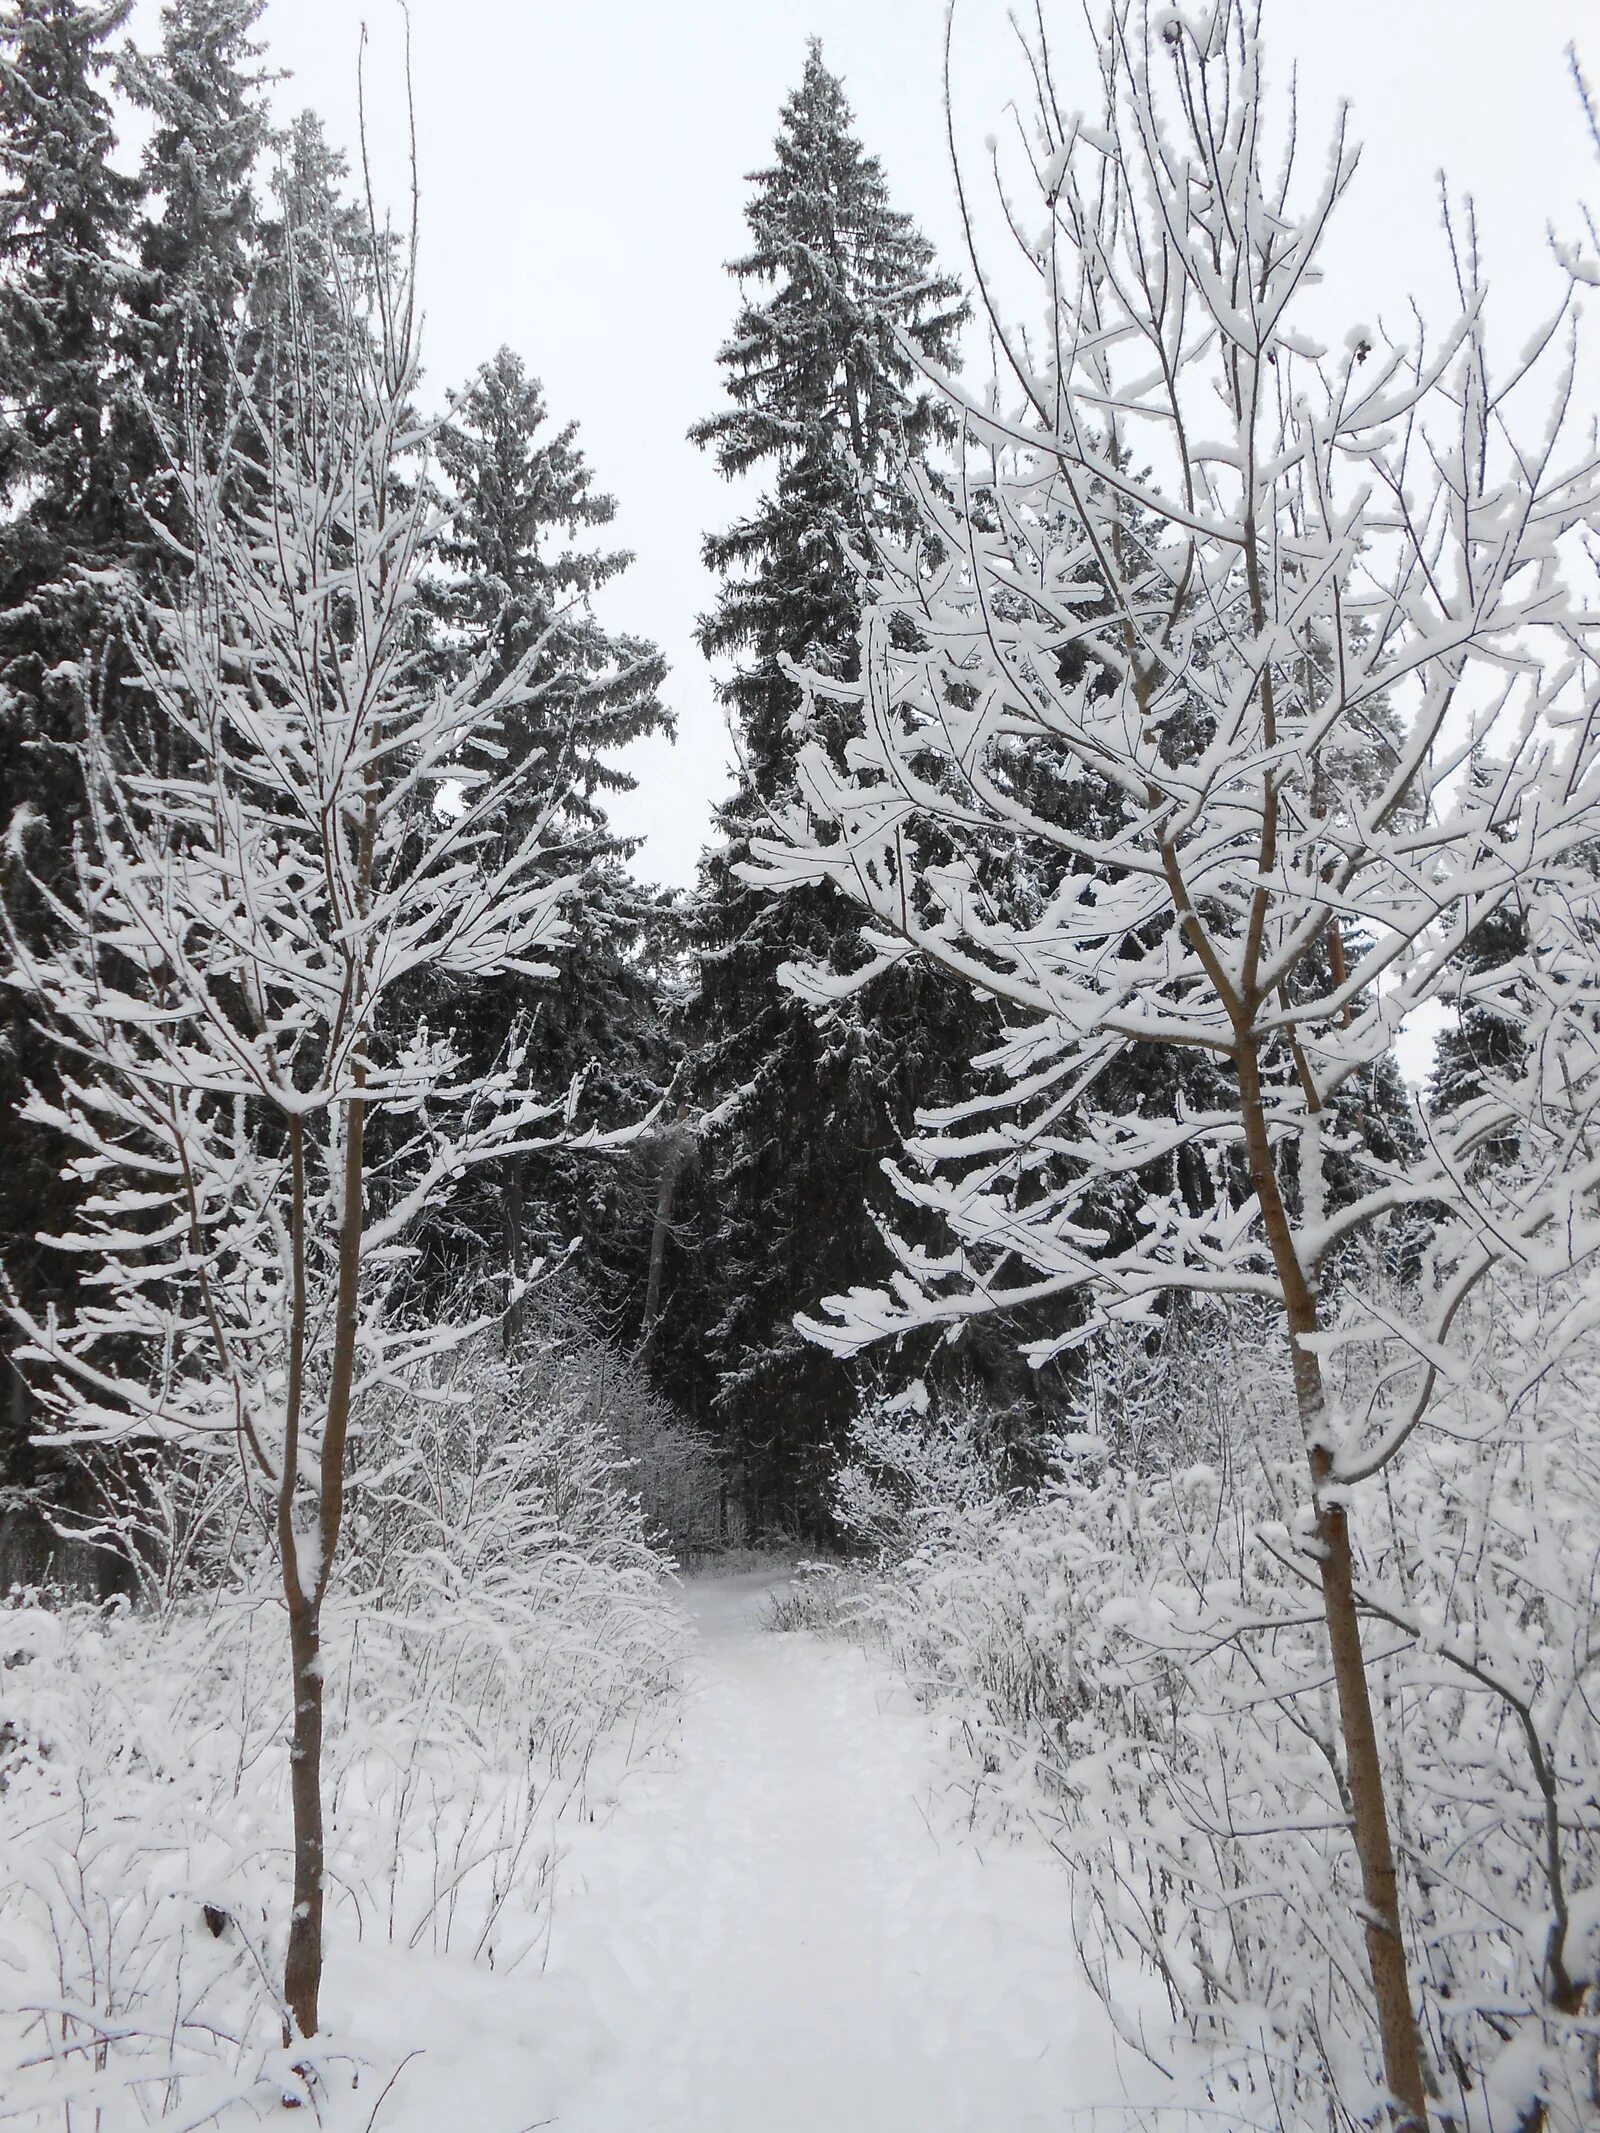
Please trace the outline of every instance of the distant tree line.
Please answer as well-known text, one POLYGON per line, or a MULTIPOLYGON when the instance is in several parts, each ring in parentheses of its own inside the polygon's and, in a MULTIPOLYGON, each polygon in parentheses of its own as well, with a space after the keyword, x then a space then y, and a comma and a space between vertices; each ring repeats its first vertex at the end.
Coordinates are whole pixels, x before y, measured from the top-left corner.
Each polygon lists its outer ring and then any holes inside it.
MULTIPOLYGON (((757 1526, 826 1538, 836 1453, 863 1403, 926 1396, 975 1411, 1021 1480, 1075 1393, 1074 1296, 1011 1295, 957 1327, 908 1329, 896 1348, 847 1361, 797 1330, 796 1319, 889 1274, 891 1219, 930 1253, 943 1249, 940 1222, 906 1207, 886 1171, 921 1116, 958 1103, 1006 1036, 1006 1008, 934 958, 888 958, 819 1006, 783 982, 792 966, 868 970, 857 911, 830 880, 777 895, 750 875, 751 847, 799 803, 802 751, 820 747, 843 775, 860 732, 860 642, 872 555, 927 523, 910 469, 938 487, 962 443, 957 405, 935 380, 958 367, 969 305, 859 139, 844 89, 813 40, 766 168, 751 177, 738 311, 721 357, 727 401, 692 433, 740 491, 740 516, 704 541, 721 590, 699 633, 737 748, 737 775, 687 895, 643 884, 606 808, 630 784, 629 745, 673 728, 660 652, 600 620, 593 600, 632 560, 599 542, 616 509, 521 354, 503 348, 444 402, 426 475, 442 525, 409 625, 432 685, 525 673, 532 693, 504 719, 511 799, 491 830, 503 853, 543 822, 548 876, 582 880, 552 978, 418 970, 383 1012, 455 1035, 471 1073, 485 1076, 515 1047, 530 1087, 568 1091, 576 1129, 565 1142, 484 1165, 426 1215, 411 1279, 420 1310, 467 1286, 512 1296, 525 1270, 559 1263, 609 1330, 725 1449, 732 1486, 757 1526), (584 1132, 643 1122, 626 1146, 584 1144, 584 1132)), ((129 651, 140 611, 167 603, 194 556, 189 501, 174 466, 222 459, 242 395, 272 422, 276 356, 291 322, 321 317, 327 346, 374 267, 344 161, 312 113, 276 127, 259 0, 168 0, 154 51, 125 44, 126 4, 14 0, 0 25, 0 487, 0 703, 8 902, 20 939, 47 941, 52 898, 70 897, 90 830, 84 747, 92 725, 117 762, 180 769, 185 746, 129 651), (132 108, 148 131, 137 171, 117 160, 118 111, 132 108)), ((36 998, 7 987, 0 1064, 12 1152, 0 1182, 0 1248, 15 1300, 32 1316, 80 1308, 84 1268, 44 1240, 71 1228, 81 1194, 50 1124, 16 1117, 29 1089, 52 1101, 63 1067, 36 998)), ((1200 1157, 1176 1134, 1166 1155, 1091 1182, 1095 1223, 1109 1253, 1128 1247, 1158 1170, 1196 1217, 1250 1189, 1242 1164, 1200 1157)), ((964 858, 996 917, 1026 926, 1049 906, 1075 862, 972 823, 964 858)), ((1134 1116, 1174 1121, 1215 1098, 1219 1070, 1204 1051, 1136 1045, 1099 1088, 1134 1116)), ((1013 750, 1005 768, 1017 804, 1068 815, 1088 843, 1114 833, 1121 799, 1043 743, 1013 750)), ((28 1365, 11 1364, 0 1453, 4 1485, 23 1497, 82 1494, 86 1469, 40 1440, 28 1365)), ((1416 1129, 1388 1052, 1338 1092, 1341 1142, 1404 1158, 1416 1129)), ((1441 1100, 1468 1101, 1480 1053, 1504 1050, 1506 1021, 1483 990, 1442 1056, 1441 1100)), ((1017 1174, 1023 1200, 1067 1189, 1075 1162, 1062 1138, 1017 1174)), ((970 480, 958 508, 977 527, 995 522, 1002 503, 970 480)), ((1084 657, 1064 631, 1054 654, 1065 686, 1084 657)), ((1513 917, 1477 932, 1468 959, 1493 953, 1513 917)), ((1328 1191, 1354 1190, 1358 1165, 1334 1154, 1328 1191)), ((918 864, 954 857, 961 839, 942 827, 918 864)), ((230 494, 244 511, 253 476, 232 472, 230 494)), ((1087 565, 1088 600, 1111 597, 1087 565)))

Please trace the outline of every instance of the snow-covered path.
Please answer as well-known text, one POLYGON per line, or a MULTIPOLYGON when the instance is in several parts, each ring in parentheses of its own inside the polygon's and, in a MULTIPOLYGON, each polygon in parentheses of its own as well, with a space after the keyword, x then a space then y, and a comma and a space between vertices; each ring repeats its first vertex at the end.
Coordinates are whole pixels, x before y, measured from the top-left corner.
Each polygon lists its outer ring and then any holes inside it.
POLYGON ((558 1900, 549 1969, 539 1989, 587 2032, 586 2067, 534 2121, 571 2133, 1016 2133, 1109 2122, 1076 2115, 1118 2093, 1104 2019, 1075 1972, 1063 1878, 1039 1852, 979 1849, 933 1832, 920 1804, 939 1782, 930 1727, 887 1673, 850 1648, 759 1627, 771 1580, 743 1578, 691 1585, 687 1600, 699 1634, 676 1752, 630 1780, 612 1817, 575 1846, 558 1900))

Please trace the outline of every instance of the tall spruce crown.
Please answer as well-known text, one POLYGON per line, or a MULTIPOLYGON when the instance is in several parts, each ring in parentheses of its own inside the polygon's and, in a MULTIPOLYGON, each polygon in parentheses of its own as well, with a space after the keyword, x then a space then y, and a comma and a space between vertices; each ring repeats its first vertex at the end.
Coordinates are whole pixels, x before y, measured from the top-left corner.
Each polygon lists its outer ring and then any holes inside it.
POLYGON ((556 536, 609 526, 616 514, 615 499, 597 489, 573 420, 552 428, 542 387, 512 350, 503 347, 451 401, 451 414, 438 435, 438 455, 456 500, 442 554, 451 576, 441 601, 443 620, 469 646, 492 645, 500 672, 541 646, 534 674, 542 695, 512 723, 522 745, 544 745, 550 753, 547 774, 530 788, 530 805, 551 776, 568 786, 567 811, 597 829, 604 825, 596 795, 630 791, 636 781, 620 760, 621 751, 638 739, 674 730, 672 716, 659 697, 666 665, 655 645, 607 630, 589 609, 590 596, 629 568, 631 552, 560 545, 556 536))
POLYGON ((836 450, 842 439, 861 469, 872 474, 898 440, 914 447, 927 442, 947 420, 934 393, 916 384, 914 367, 896 337, 902 332, 924 358, 943 367, 953 363, 968 307, 957 281, 939 271, 933 247, 907 215, 891 206, 881 164, 862 148, 842 82, 824 65, 820 40, 811 39, 802 85, 785 103, 772 167, 749 175, 756 190, 745 212, 754 248, 729 267, 743 284, 775 284, 767 302, 745 301, 719 357, 734 407, 694 426, 693 440, 714 448, 721 471, 734 476, 769 458, 789 467, 825 435, 836 450))
POLYGON ((704 859, 690 926, 701 982, 685 1028, 697 1097, 718 1117, 696 1185, 702 1215, 691 1324, 680 1305, 665 1335, 669 1380, 675 1343, 682 1393, 711 1411, 759 1513, 804 1522, 817 1518, 831 1434, 844 1426, 855 1397, 845 1372, 796 1334, 792 1319, 811 1297, 878 1272, 881 1159, 917 1107, 945 1096, 950 1064, 972 1050, 969 1004, 917 973, 858 1005, 848 1029, 821 1030, 778 980, 783 964, 845 949, 854 921, 837 898, 772 900, 740 879, 753 828, 792 795, 797 749, 813 735, 837 752, 848 738, 843 707, 827 710, 802 734, 790 661, 850 676, 862 610, 855 555, 909 522, 898 466, 949 433, 948 416, 918 366, 953 367, 968 307, 910 217, 892 206, 881 164, 863 149, 843 87, 811 40, 800 87, 786 100, 770 166, 753 174, 746 214, 752 248, 729 266, 741 289, 733 330, 718 354, 729 404, 690 431, 729 479, 761 471, 762 491, 742 517, 703 545, 720 590, 699 631, 736 733, 741 772, 704 859))
MULTIPOLYGON (((137 187, 113 165, 114 119, 100 80, 111 64, 106 43, 130 13, 131 0, 86 9, 70 0, 23 0, 0 27, 0 387, 0 494, 30 497, 24 518, 103 537, 121 485, 108 448, 106 412, 113 391, 111 335, 126 265, 137 187)), ((14 519, 0 538, 0 552, 22 546, 24 531, 14 519)))
POLYGON ((206 414, 212 419, 225 398, 229 339, 251 282, 259 234, 254 177, 258 160, 272 139, 265 95, 273 73, 261 64, 265 48, 254 35, 266 0, 166 0, 159 53, 128 52, 119 67, 123 88, 153 124, 142 163, 142 184, 150 202, 139 237, 144 287, 135 306, 136 362, 157 394, 177 406, 198 387, 206 414))
POLYGON ((705 541, 705 560, 725 580, 714 614, 701 620, 700 641, 708 656, 732 655, 740 668, 722 692, 737 716, 745 775, 764 799, 782 790, 793 754, 788 725, 796 694, 782 670, 784 660, 847 666, 860 606, 841 543, 893 525, 903 516, 892 474, 899 453, 918 451, 948 429, 948 414, 906 350, 937 366, 953 366, 968 308, 957 281, 939 270, 932 245, 890 200, 882 166, 860 143, 842 83, 824 64, 820 40, 811 39, 802 85, 784 104, 771 167, 752 174, 746 217, 754 249, 729 265, 745 296, 719 359, 731 405, 689 432, 730 479, 770 463, 776 481, 749 517, 705 541))

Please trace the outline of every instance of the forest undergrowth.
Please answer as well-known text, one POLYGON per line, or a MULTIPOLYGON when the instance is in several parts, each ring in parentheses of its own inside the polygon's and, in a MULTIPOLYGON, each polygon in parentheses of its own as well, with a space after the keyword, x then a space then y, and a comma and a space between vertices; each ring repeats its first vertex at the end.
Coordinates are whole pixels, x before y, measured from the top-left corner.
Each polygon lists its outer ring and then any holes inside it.
MULTIPOLYGON (((869 1415, 838 1478, 837 1513, 860 1547, 851 1564, 814 1564, 773 1624, 857 1638, 889 1653, 946 1728, 954 1752, 947 1812, 993 1842, 1022 1827, 1044 1832, 1066 1871, 1085 1971, 1130 2045, 1232 2125, 1375 2123, 1383 2095, 1355 2043, 1370 2023, 1345 1769, 1331 1707, 1325 1626, 1308 1593, 1308 1536, 1294 1516, 1287 1368, 1246 1311, 1190 1310, 1147 1337, 1125 1332, 1101 1343, 1085 1376, 1079 1430, 1058 1437, 1042 1487, 1010 1487, 1001 1453, 971 1410, 933 1428, 911 1401, 869 1415)), ((1478 1302, 1447 1428, 1411 1445, 1385 1479, 1362 1488, 1361 1600, 1399 1823, 1403 1902, 1440 2122, 1481 2133, 1595 2123, 1595 2026, 1551 2007, 1552 1975, 1580 1996, 1600 1971, 1600 1713, 1593 1698, 1600 1636, 1600 1474, 1588 1421, 1600 1383, 1600 1353, 1562 1289, 1509 1282, 1478 1302)), ((1342 1386, 1347 1411, 1370 1387, 1342 1386)))
MULTIPOLYGON (((716 1512, 715 1463, 620 1359, 576 1322, 545 1314, 512 1360, 487 1343, 370 1418, 347 1574, 332 1612, 326 1651, 330 1963, 359 1941, 470 1961, 499 1972, 540 1969, 551 1924, 552 1876, 567 1827, 605 1811, 623 1775, 672 1724, 686 1631, 671 1579, 673 1546, 693 1545, 716 1512)), ((205 2123, 232 2103, 261 2105, 348 2095, 364 2123, 391 2069, 364 2057, 358 2015, 336 2016, 314 2051, 283 2046, 280 1980, 291 1875, 282 1603, 230 1477, 194 1469, 187 1490, 146 1491, 128 1474, 121 1539, 139 1568, 139 1597, 99 1606, 46 1593, 14 1592, 0 1620, 8 1698, 0 1752, 0 1938, 8 1975, 0 2064, 3 2118, 100 2127, 205 2123)))

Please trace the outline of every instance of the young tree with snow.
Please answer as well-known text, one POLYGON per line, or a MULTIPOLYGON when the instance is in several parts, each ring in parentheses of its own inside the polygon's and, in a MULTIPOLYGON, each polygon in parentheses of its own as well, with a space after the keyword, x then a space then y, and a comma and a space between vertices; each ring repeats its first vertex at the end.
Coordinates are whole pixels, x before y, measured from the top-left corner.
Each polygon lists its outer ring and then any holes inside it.
POLYGON ((1095 43, 1102 101, 1092 124, 1058 109, 1042 52, 1033 220, 1013 218, 1052 321, 1043 345, 1012 337, 982 261, 973 263, 1018 398, 1015 413, 949 403, 967 438, 955 498, 909 466, 918 532, 879 542, 856 679, 824 668, 803 681, 809 724, 859 723, 844 766, 824 736, 803 750, 800 803, 753 849, 746 879, 806 896, 829 882, 865 913, 857 968, 796 959, 786 982, 825 1011, 914 956, 956 975, 1006 1016, 980 1091, 925 1126, 895 1177, 911 1208, 944 1224, 943 1249, 902 1243, 892 1286, 839 1295, 807 1330, 838 1354, 1017 1303, 1074 1303, 1073 1322, 1034 1359, 1118 1320, 1144 1324, 1171 1294, 1260 1299, 1284 1324, 1306 1468, 1297 1569, 1320 1590, 1378 2054, 1397 2127, 1424 2128, 1433 2078, 1419 2031, 1380 1731, 1363 1646, 1362 1504, 1452 1382, 1451 1327, 1484 1270, 1506 1261, 1547 1273, 1593 1254, 1595 1162, 1585 1138, 1595 1070, 1577 983, 1595 885, 1579 854, 1600 820, 1600 685, 1593 621, 1563 562, 1600 498, 1592 439, 1567 444, 1575 361, 1567 299, 1503 374, 1492 368, 1475 262, 1462 247, 1462 318, 1438 343, 1352 324, 1330 352, 1309 322, 1318 251, 1356 169, 1344 133, 1303 201, 1291 153, 1270 163, 1257 19, 1243 0, 1193 14, 1123 1, 1095 43), (1519 1114, 1525 1153, 1514 1188, 1490 1199, 1468 1175, 1483 1109, 1466 1105, 1398 1159, 1340 1129, 1339 1096, 1382 1066, 1407 1015, 1451 989, 1456 957, 1514 903, 1531 913, 1522 981, 1545 1004, 1539 1081, 1495 1099, 1519 1114), (1104 1096, 1135 1046, 1197 1056, 1215 1067, 1211 1102, 1152 1119, 1104 1096), (1094 1209, 1106 1179, 1159 1176, 1176 1151, 1243 1191, 1147 1190, 1133 1234, 1110 1243, 1094 1209), (988 896, 976 858, 1000 840, 1033 865, 1044 893, 1021 912, 988 896), (1386 1254, 1396 1225, 1420 1216, 1435 1236, 1419 1277, 1398 1290, 1386 1254), (1330 1355, 1369 1357, 1359 1399, 1336 1398, 1330 1355), (1087 785, 1108 796, 1098 828, 1073 801, 1087 785), (1505 765, 1489 782, 1464 775, 1476 751, 1505 765), (1348 1169, 1339 1205, 1326 1188, 1335 1161, 1348 1169))
POLYGON ((96 721, 84 743, 89 814, 75 894, 49 894, 59 945, 45 954, 12 929, 18 983, 58 1027, 66 1061, 61 1096, 28 1106, 68 1141, 90 1195, 62 1248, 91 1264, 94 1300, 66 1322, 38 1309, 21 1313, 33 1359, 51 1373, 54 1428, 82 1444, 150 1441, 239 1463, 281 1578, 291 1662, 294 1889, 284 1973, 285 2043, 318 2034, 324 1898, 322 1628, 365 1402, 416 1385, 419 1371, 472 1329, 412 1315, 406 1304, 419 1221, 474 1171, 563 1134, 567 1092, 535 1093, 516 1042, 487 1070, 469 1067, 450 1030, 392 1012, 424 969, 478 982, 510 968, 532 981, 549 975, 572 885, 549 866, 545 812, 503 829, 536 765, 507 766, 500 736, 526 706, 537 645, 507 664, 485 657, 442 682, 429 669, 420 595, 439 537, 411 407, 418 370, 410 282, 374 232, 371 312, 344 279, 330 365, 320 319, 292 302, 262 354, 275 422, 263 424, 255 380, 237 380, 225 432, 188 459, 176 433, 172 477, 192 534, 187 572, 170 606, 129 609, 137 682, 180 741, 175 769, 129 767, 96 721))
MULTIPOLYGON (((848 913, 827 890, 778 903, 747 888, 738 872, 768 810, 793 796, 800 700, 789 661, 852 674, 861 597, 848 547, 902 520, 895 470, 900 452, 923 450, 949 426, 943 401, 916 375, 915 360, 953 363, 967 306, 909 216, 893 207, 881 166, 861 145, 843 87, 812 40, 800 86, 785 103, 771 167, 755 175, 746 215, 753 246, 731 266, 745 297, 720 358, 731 405, 691 432, 730 479, 764 471, 771 483, 742 520, 706 542, 706 560, 725 582, 700 641, 731 668, 721 686, 739 758, 736 791, 717 813, 719 840, 705 856, 690 923, 702 980, 686 1029, 698 1099, 710 1110, 699 1189, 698 1324, 675 1307, 660 1330, 664 1367, 714 1406, 774 1516, 813 1515, 822 1489, 827 1437, 852 1404, 846 1376, 794 1338, 791 1318, 836 1279, 863 1276, 878 1260, 869 1208, 881 1159, 916 1104, 942 1092, 943 1061, 972 1047, 928 1022, 941 1015, 970 1036, 971 1006, 938 978, 892 979, 821 1029, 781 993, 775 973, 792 956, 832 956, 849 934, 848 913)), ((842 752, 848 725, 834 716, 828 743, 842 752)))

